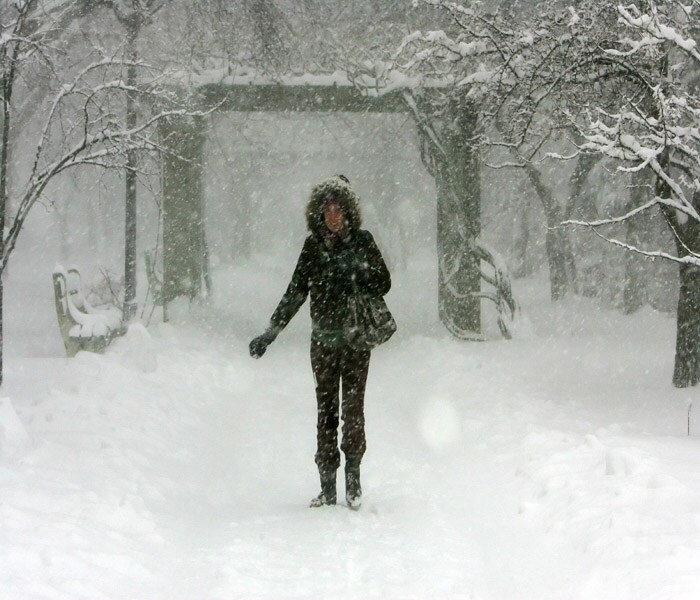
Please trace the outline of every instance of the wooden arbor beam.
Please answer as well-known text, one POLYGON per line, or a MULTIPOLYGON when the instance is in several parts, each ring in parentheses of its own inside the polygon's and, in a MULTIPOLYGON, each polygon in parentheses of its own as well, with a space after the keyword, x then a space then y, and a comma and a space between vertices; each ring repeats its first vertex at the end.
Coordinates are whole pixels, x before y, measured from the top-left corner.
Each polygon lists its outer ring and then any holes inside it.
POLYGON ((363 112, 385 113, 407 112, 403 97, 403 90, 397 90, 380 95, 372 96, 364 95, 354 87, 333 85, 329 86, 294 85, 288 86, 276 84, 243 84, 226 86, 210 84, 199 87, 200 101, 205 108, 217 107, 221 111, 256 112, 363 112))

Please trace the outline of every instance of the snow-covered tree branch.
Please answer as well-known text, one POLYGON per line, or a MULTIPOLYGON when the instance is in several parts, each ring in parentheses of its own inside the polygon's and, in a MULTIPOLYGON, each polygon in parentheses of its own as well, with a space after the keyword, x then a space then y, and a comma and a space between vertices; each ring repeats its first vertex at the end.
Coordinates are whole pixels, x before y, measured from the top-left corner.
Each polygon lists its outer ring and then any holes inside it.
MULTIPOLYGON (((506 149, 510 155, 499 166, 514 165, 524 168, 543 203, 548 219, 548 232, 563 231, 562 223, 596 228, 620 224, 654 210, 665 220, 676 241, 676 253, 641 246, 607 236, 610 242, 630 252, 677 262, 681 273, 675 384, 683 387, 700 381, 700 321, 690 315, 700 312, 700 285, 696 283, 700 240, 700 55, 697 48, 696 1, 687 4, 649 0, 629 5, 582 0, 567 8, 556 2, 540 3, 526 10, 489 12, 447 0, 422 0, 446 16, 444 30, 409 33, 394 56, 396 69, 423 76, 449 78, 454 84, 451 92, 458 99, 476 101, 482 122, 481 143, 487 147, 506 149), (577 169, 578 178, 592 168, 588 156, 606 160, 621 174, 651 173, 654 180, 651 196, 635 195, 638 205, 627 204, 619 215, 593 220, 566 218, 568 210, 559 210, 536 167, 542 159, 557 160, 574 151, 585 169, 577 169), (560 146, 568 142, 570 151, 550 151, 553 143, 560 146)), ((552 256, 559 254, 564 246, 552 243, 552 256)), ((550 274, 554 277, 554 262, 550 260, 550 274)))
MULTIPOLYGON (((174 92, 161 84, 163 73, 146 62, 129 58, 124 48, 107 51, 97 45, 83 58, 72 56, 65 28, 75 19, 85 15, 88 9, 82 0, 68 0, 59 3, 30 0, 7 5, 0 11, 3 118, 0 163, 0 231, 2 235, 0 254, 0 273, 5 272, 22 230, 35 205, 50 192, 50 185, 62 172, 79 167, 137 170, 136 153, 159 152, 164 148, 157 136, 157 126, 162 120, 190 114, 177 100, 174 92), (31 130, 20 139, 12 136, 15 117, 21 112, 16 97, 28 96, 27 82, 37 69, 48 74, 43 80, 43 98, 33 110, 31 130), (24 161, 21 165, 11 163, 12 147, 22 143, 24 161), (139 98, 138 110, 126 119, 125 108, 128 98, 139 98), (137 80, 132 74, 141 71, 144 75, 137 80)), ((97 5, 117 10, 117 3, 104 1, 89 7, 93 11, 97 5)), ((152 8, 153 1, 143 5, 152 8)), ((0 343, 2 321, 0 312, 0 343)))

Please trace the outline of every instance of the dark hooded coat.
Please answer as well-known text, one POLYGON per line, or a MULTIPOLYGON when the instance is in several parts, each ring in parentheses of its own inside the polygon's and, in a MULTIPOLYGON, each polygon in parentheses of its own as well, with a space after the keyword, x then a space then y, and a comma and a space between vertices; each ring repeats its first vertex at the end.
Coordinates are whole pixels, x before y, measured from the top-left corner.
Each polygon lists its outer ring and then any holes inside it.
POLYGON ((271 326, 277 332, 285 327, 305 302, 307 295, 310 296, 310 308, 312 323, 312 339, 325 345, 334 346, 344 346, 343 327, 347 312, 347 299, 355 287, 371 295, 384 296, 391 287, 390 274, 372 235, 362 228, 358 197, 349 184, 340 177, 332 177, 313 188, 306 210, 306 218, 309 234, 305 241, 290 283, 283 297, 271 318, 271 326), (347 224, 342 236, 333 236, 325 225, 323 214, 323 204, 330 195, 342 205, 347 224))

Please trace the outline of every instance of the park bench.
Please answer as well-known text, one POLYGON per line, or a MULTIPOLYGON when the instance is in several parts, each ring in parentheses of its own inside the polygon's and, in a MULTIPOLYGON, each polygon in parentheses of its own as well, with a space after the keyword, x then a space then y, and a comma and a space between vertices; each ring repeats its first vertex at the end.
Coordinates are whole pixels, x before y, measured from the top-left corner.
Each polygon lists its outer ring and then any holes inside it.
POLYGON ((71 267, 67 271, 61 266, 57 266, 53 273, 54 298, 59 327, 63 340, 67 355, 71 357, 81 350, 96 352, 101 352, 110 344, 112 340, 126 332, 126 327, 122 321, 122 314, 116 307, 98 308, 94 307, 88 302, 83 293, 80 274, 77 268, 71 267))

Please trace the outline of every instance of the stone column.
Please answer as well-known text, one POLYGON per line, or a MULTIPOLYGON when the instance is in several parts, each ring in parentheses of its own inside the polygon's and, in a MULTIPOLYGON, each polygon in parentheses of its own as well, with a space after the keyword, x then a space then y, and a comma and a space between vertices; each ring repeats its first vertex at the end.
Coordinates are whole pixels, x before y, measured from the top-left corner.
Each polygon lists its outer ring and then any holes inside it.
POLYGON ((200 118, 182 117, 162 122, 160 129, 162 143, 168 150, 162 159, 163 227, 163 292, 164 307, 175 298, 183 296, 193 299, 201 294, 206 260, 206 248, 203 219, 203 169, 202 158, 204 121, 200 118))

